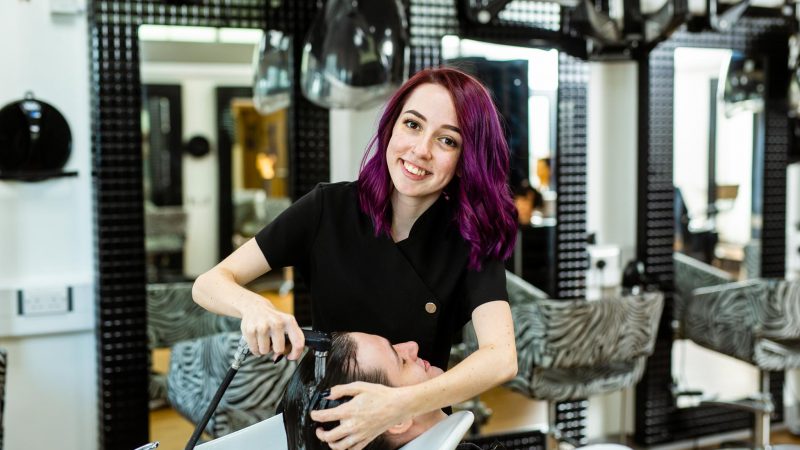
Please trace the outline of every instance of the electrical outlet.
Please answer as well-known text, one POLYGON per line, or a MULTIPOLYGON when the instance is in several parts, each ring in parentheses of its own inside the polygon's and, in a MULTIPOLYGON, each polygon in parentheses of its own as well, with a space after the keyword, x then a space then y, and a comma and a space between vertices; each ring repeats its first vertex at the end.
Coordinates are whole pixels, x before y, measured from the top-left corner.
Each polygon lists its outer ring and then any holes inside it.
POLYGON ((69 313, 72 309, 72 287, 49 287, 47 288, 33 288, 17 291, 18 295, 18 314, 23 316, 38 315, 63 314, 69 313))

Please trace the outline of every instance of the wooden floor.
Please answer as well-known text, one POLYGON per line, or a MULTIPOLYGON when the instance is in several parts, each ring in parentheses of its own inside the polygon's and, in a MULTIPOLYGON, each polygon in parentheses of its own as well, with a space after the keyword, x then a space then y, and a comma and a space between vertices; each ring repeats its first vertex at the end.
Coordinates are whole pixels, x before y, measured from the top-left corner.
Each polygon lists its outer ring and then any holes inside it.
MULTIPOLYGON (((501 387, 489 391, 480 398, 493 410, 493 414, 488 423, 482 428, 482 432, 487 435, 524 429, 530 429, 545 423, 546 411, 544 403, 532 400, 501 387)), ((151 440, 160 440, 159 450, 180 450, 184 448, 193 431, 193 426, 171 408, 165 408, 151 412, 150 418, 151 440)), ((786 431, 777 431, 772 433, 772 443, 777 444, 795 444, 800 445, 800 439, 786 431)))

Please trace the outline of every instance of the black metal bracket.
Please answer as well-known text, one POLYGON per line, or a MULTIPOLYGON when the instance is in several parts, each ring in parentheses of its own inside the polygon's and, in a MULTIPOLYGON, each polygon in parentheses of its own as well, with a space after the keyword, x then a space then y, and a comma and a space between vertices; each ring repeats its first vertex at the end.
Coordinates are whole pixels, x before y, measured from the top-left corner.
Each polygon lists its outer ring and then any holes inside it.
POLYGON ((47 170, 43 170, 39 171, 28 171, 6 172, 0 172, 0 180, 29 182, 37 182, 55 178, 77 177, 78 173, 77 171, 47 170))
MULTIPOLYGON (((502 23, 503 28, 520 28, 514 32, 526 37, 529 42, 540 41, 582 59, 592 60, 605 59, 635 59, 648 52, 690 18, 687 0, 668 0, 659 10, 646 14, 642 13, 639 0, 624 0, 624 12, 621 22, 609 15, 607 3, 598 4, 596 0, 559 0, 551 2, 562 6, 561 30, 555 31, 502 23)), ((461 0, 459 6, 465 35, 480 34, 480 29, 486 27, 496 28, 499 14, 508 4, 510 0, 461 0)), ((725 14, 720 23, 729 23, 737 17, 738 10, 730 12, 725 14)))

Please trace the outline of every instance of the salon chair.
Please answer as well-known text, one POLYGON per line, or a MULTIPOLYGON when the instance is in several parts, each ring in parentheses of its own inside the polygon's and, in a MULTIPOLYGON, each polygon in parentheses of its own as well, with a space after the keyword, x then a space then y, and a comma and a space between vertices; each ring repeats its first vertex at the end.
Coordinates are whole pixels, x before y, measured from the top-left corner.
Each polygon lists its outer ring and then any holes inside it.
MULTIPOLYGON (((231 360, 237 349, 242 334, 237 330, 179 342, 172 347, 167 384, 168 399, 173 408, 193 424, 198 424, 230 367, 231 360)), ((285 388, 296 368, 297 362, 283 359, 276 364, 270 358, 247 358, 227 389, 206 427, 205 432, 215 438, 226 435, 263 421, 274 415, 285 388)))
MULTIPOLYGON (((148 343, 150 350, 161 348, 170 348, 179 342, 223 332, 240 330, 240 319, 217 315, 207 311, 195 303, 192 299, 192 282, 177 282, 175 283, 151 283, 147 285, 147 329, 148 343)), ((167 375, 151 372, 149 387, 149 393, 151 408, 157 407, 167 402, 167 375)))
POLYGON ((684 339, 684 332, 681 326, 685 323, 684 316, 687 302, 691 299, 692 291, 698 288, 713 286, 734 282, 734 277, 729 273, 682 253, 673 252, 674 274, 673 316, 675 319, 673 325, 676 339, 684 339))
POLYGON ((757 367, 760 372, 759 392, 753 396, 736 401, 705 400, 700 403, 746 410, 755 414, 754 433, 754 448, 769 448, 770 434, 770 417, 774 409, 769 387, 769 372, 800 368, 800 281, 754 279, 745 281, 695 289, 685 307, 682 327, 687 338, 704 347, 749 363, 757 367))
MULTIPOLYGON (((267 448, 271 450, 288 450, 284 428, 282 415, 277 415, 223 437, 195 447, 202 450, 261 450, 267 448)), ((398 450, 454 450, 474 419, 470 412, 462 411, 451 415, 412 441, 398 450)))
POLYGON ((2 450, 3 446, 3 439, 4 431, 3 426, 4 406, 5 388, 6 358, 6 351, 0 348, 0 450, 2 450))
POLYGON ((149 201, 145 205, 145 248, 148 261, 147 267, 148 271, 148 280, 161 282, 177 280, 183 278, 181 268, 186 234, 186 226, 187 216, 182 206, 156 206, 149 201), (172 261, 176 261, 173 265, 172 261))
MULTIPOLYGON (((639 295, 603 299, 594 301, 578 300, 561 300, 542 298, 539 291, 517 276, 507 273, 507 284, 517 342, 518 374, 514 379, 506 383, 507 387, 522 394, 548 403, 548 448, 556 450, 562 437, 556 423, 556 402, 571 401, 627 389, 636 384, 643 374, 647 357, 653 352, 659 322, 663 306, 663 292, 647 292, 639 295)), ((465 327, 465 342, 471 351, 477 350, 477 341, 472 327, 465 327)))

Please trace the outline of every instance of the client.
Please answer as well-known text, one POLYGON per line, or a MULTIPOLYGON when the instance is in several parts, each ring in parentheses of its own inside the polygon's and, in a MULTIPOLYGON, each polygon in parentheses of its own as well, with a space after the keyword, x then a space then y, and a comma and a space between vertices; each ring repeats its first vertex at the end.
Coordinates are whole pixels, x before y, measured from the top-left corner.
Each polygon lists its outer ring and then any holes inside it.
MULTIPOLYGON (((290 450, 328 450, 328 445, 316 438, 315 429, 320 426, 311 419, 309 405, 316 391, 320 394, 334 386, 359 381, 395 386, 404 386, 420 383, 443 373, 442 369, 431 365, 417 356, 418 346, 414 341, 393 345, 380 336, 361 333, 333 333, 331 351, 328 352, 325 375, 318 386, 314 387, 314 352, 306 353, 288 384, 282 399, 284 424, 290 450)), ((446 417, 440 409, 415 417, 409 421, 395 425, 370 443, 364 450, 394 450, 409 442, 446 417)), ((332 428, 339 423, 325 423, 332 428)))

